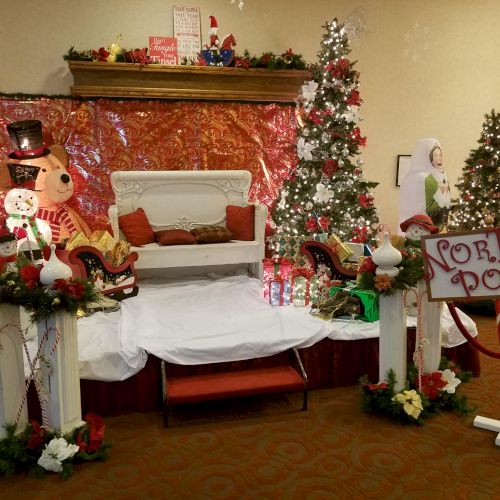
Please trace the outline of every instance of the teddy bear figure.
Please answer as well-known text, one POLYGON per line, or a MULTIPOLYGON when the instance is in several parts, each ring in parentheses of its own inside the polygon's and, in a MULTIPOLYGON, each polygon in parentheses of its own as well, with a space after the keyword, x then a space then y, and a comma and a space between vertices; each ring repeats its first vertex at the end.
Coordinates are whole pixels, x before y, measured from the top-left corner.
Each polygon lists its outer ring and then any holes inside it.
POLYGON ((57 244, 66 240, 75 232, 83 231, 87 237, 91 234, 89 227, 78 213, 65 203, 70 199, 74 192, 74 184, 66 168, 68 164, 68 155, 62 146, 54 145, 47 148, 43 145, 42 126, 40 120, 26 120, 8 124, 7 129, 14 148, 8 159, 0 162, 0 171, 16 164, 37 167, 38 171, 34 187, 38 200, 37 218, 47 222, 52 232, 52 242, 57 244))

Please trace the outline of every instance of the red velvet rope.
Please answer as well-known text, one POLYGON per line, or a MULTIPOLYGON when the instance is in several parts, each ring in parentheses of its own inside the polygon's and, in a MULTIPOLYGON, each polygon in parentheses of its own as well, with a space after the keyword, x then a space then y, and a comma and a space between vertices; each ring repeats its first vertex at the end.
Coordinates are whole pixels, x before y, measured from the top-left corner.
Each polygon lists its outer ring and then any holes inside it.
POLYGON ((473 337, 470 334, 459 318, 457 311, 453 303, 447 303, 450 312, 457 326, 462 334, 474 348, 483 353, 493 358, 500 359, 500 353, 492 351, 483 346, 473 337))

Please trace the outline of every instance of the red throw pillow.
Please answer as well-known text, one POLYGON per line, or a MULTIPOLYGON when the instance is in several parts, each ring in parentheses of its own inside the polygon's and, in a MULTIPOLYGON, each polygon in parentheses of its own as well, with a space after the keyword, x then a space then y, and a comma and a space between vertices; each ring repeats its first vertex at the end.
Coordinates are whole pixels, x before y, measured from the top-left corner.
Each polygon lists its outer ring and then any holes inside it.
POLYGON ((171 245, 192 244, 196 244, 196 238, 190 231, 179 229, 174 229, 172 230, 164 230, 156 232, 156 241, 161 245, 171 245))
POLYGON ((233 234, 233 239, 236 240, 251 241, 255 239, 254 227, 255 213, 255 205, 249 205, 244 207, 232 205, 226 206, 226 226, 233 234))
POLYGON ((155 234, 149 223, 146 214, 142 208, 138 208, 135 212, 123 215, 118 218, 120 230, 122 231, 127 241, 134 246, 140 246, 155 242, 155 234))

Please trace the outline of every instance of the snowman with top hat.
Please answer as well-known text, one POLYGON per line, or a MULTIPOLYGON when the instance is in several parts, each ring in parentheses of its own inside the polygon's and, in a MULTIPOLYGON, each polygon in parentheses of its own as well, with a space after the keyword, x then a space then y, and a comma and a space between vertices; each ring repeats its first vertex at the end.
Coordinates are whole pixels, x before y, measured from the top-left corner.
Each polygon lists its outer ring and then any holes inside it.
POLYGON ((25 160, 21 163, 7 163, 10 177, 11 189, 7 193, 4 200, 4 207, 7 214, 6 225, 9 231, 18 239, 18 251, 30 251, 36 249, 40 250, 51 242, 52 236, 50 225, 46 222, 36 217, 39 205, 38 198, 35 190, 36 180, 40 170, 39 166, 29 164, 29 159, 37 158, 46 154, 41 133, 41 128, 37 127, 27 126, 28 121, 9 124, 7 128, 11 139, 16 149, 8 157, 17 160, 25 160))

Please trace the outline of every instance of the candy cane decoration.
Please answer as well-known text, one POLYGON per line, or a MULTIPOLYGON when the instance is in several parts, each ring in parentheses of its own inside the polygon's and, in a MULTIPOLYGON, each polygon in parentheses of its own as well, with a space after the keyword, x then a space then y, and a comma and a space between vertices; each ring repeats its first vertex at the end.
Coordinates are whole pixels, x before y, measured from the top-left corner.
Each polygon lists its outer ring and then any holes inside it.
POLYGON ((422 389, 422 377, 424 369, 423 343, 424 343, 423 333, 422 326, 422 294, 416 292, 417 304, 417 335, 416 340, 417 344, 416 349, 414 354, 416 358, 415 362, 416 362, 418 374, 418 388, 421 393, 422 389))

